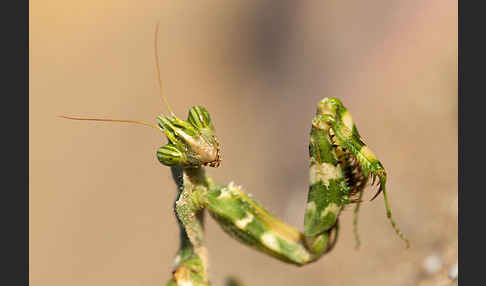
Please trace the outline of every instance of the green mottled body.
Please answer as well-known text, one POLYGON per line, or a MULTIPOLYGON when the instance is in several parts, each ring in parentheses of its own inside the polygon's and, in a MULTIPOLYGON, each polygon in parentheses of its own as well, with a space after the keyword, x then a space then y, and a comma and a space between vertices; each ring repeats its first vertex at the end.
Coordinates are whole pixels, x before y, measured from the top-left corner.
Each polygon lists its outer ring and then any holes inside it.
MULTIPOLYGON (((166 132, 170 143, 158 150, 158 158, 164 164, 176 168, 183 174, 182 181, 178 183, 183 193, 190 189, 189 196, 184 201, 193 206, 194 213, 182 211, 179 205, 180 197, 176 205, 176 213, 183 227, 180 232, 189 237, 192 251, 188 257, 197 258, 195 261, 201 262, 201 277, 207 277, 206 255, 198 255, 198 241, 191 238, 194 229, 199 229, 199 223, 196 219, 198 210, 207 209, 223 230, 239 241, 261 252, 285 262, 301 266, 315 261, 330 250, 337 240, 339 215, 346 205, 356 202, 355 215, 355 231, 357 242, 357 215, 364 188, 370 177, 379 179, 380 189, 385 195, 387 215, 391 218, 385 190, 386 174, 382 165, 361 138, 348 110, 335 98, 324 98, 319 102, 316 114, 312 122, 309 149, 310 160, 309 177, 310 182, 304 221, 304 231, 300 232, 272 215, 261 205, 245 193, 241 187, 233 183, 223 186, 212 184, 199 166, 206 165, 215 166, 219 165, 219 146, 214 135, 214 129, 207 111, 201 107, 195 107, 190 110, 188 121, 183 121, 174 117, 159 117, 159 125, 166 132)), ((208 281, 195 275, 192 281, 193 285, 207 285, 208 281)), ((189 285, 185 279, 180 282, 180 276, 175 275, 172 281, 178 285, 189 285)), ((179 263, 174 273, 184 272, 187 267, 179 263)), ((408 242, 391 219, 396 232, 408 242)), ((176 261, 181 261, 182 254, 178 254, 176 261)), ((179 253, 184 253, 184 245, 179 253)))
MULTIPOLYGON (((223 186, 214 184, 205 174, 203 166, 218 167, 221 160, 219 144, 215 135, 215 130, 209 114, 202 106, 191 107, 187 120, 182 120, 173 114, 169 116, 157 116, 158 128, 164 132, 170 142, 157 150, 157 157, 162 164, 170 166, 178 189, 175 211, 180 227, 181 243, 174 262, 173 276, 166 285, 191 286, 210 286, 208 275, 208 259, 204 239, 203 215, 206 209, 228 235, 261 252, 285 262, 301 266, 315 261, 331 250, 337 240, 339 228, 339 215, 347 204, 356 204, 354 222, 356 239, 359 244, 357 232, 357 216, 364 189, 369 179, 378 180, 379 189, 375 196, 382 192, 384 196, 386 213, 396 232, 408 245, 408 241, 398 228, 392 218, 385 187, 386 183, 386 173, 384 167, 363 141, 348 111, 337 98, 324 98, 319 101, 316 114, 312 121, 310 133, 309 153, 310 157, 309 185, 303 232, 297 230, 272 215, 261 205, 243 191, 242 187, 232 183, 223 186)), ((139 123, 132 121, 70 118, 70 119, 112 121, 139 123)))
MULTIPOLYGON (((173 275, 166 285, 173 286, 209 286, 208 269, 208 257, 204 239, 204 213, 206 209, 222 228, 226 232, 239 241, 261 252, 285 262, 301 266, 315 261, 331 250, 338 238, 340 214, 346 205, 355 203, 354 230, 358 246, 357 217, 365 186, 370 178, 373 183, 378 178, 379 189, 374 198, 379 194, 383 193, 387 216, 397 234, 409 245, 408 241, 396 225, 391 213, 386 190, 386 173, 384 167, 362 140, 349 112, 337 98, 324 98, 319 101, 316 114, 312 121, 309 148, 310 161, 309 176, 309 185, 303 232, 298 231, 272 215, 234 183, 223 186, 214 184, 205 174, 204 166, 219 167, 221 160, 220 147, 215 134, 215 129, 208 112, 204 107, 198 106, 190 108, 187 120, 179 119, 171 110, 167 103, 166 98, 162 96, 171 115, 161 115, 157 117, 158 126, 138 121, 94 118, 64 117, 68 119, 133 123, 152 127, 161 130, 167 137, 168 143, 157 150, 157 158, 163 164, 170 167, 178 190, 174 208, 180 228, 180 246, 174 261, 173 275)), ((157 48, 158 24, 155 31, 154 48, 159 85, 162 89, 157 48)), ((226 285, 241 285, 234 278, 226 285)))
MULTIPOLYGON (((244 193, 240 186, 231 183, 227 186, 219 187, 212 190, 208 193, 208 209, 211 215, 227 233, 241 242, 267 254, 286 262, 298 265, 303 265, 315 260, 317 257, 317 252, 313 252, 306 241, 304 235, 290 226, 273 216, 267 211, 257 202, 244 193)), ((328 244, 328 237, 327 234, 322 242, 325 248, 328 244)))

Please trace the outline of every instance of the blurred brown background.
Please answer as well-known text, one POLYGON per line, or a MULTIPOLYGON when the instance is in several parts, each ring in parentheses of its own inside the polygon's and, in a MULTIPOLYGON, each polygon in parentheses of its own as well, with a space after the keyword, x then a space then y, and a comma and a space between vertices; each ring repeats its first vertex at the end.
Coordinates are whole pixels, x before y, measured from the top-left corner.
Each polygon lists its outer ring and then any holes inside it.
POLYGON ((59 115, 88 116, 155 121, 156 115, 164 111, 156 81, 153 47, 155 22, 160 21, 159 48, 164 93, 177 114, 184 118, 191 105, 203 105, 211 112, 223 150, 223 166, 208 171, 220 183, 234 181, 242 185, 277 216, 302 229, 308 181, 308 133, 318 100, 325 96, 337 96, 349 108, 362 135, 389 172, 389 192, 394 215, 399 225, 411 240, 412 247, 406 250, 386 219, 382 197, 363 205, 359 224, 363 247, 356 252, 352 232, 352 210, 348 210, 342 215, 341 234, 336 248, 318 262, 300 268, 282 263, 241 245, 228 237, 211 219, 207 219, 207 237, 210 256, 210 273, 214 285, 222 285, 225 277, 235 275, 249 285, 452 285, 448 273, 457 260, 457 1, 442 0, 378 1, 233 1, 223 0, 201 1, 76 1, 44 0, 31 2, 30 53, 30 273, 31 285, 163 285, 169 277, 174 254, 178 247, 178 229, 172 211, 175 188, 168 169, 157 161, 155 151, 167 141, 160 132, 134 125, 69 121, 55 117, 59 115))

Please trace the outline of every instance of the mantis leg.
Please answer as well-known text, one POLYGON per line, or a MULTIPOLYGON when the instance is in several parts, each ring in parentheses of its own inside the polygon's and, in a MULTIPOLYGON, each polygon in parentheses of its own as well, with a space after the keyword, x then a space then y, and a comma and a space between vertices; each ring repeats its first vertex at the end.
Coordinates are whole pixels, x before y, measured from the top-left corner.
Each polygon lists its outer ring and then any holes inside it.
POLYGON ((337 230, 337 226, 314 236, 310 239, 300 232, 272 215, 267 211, 257 202, 244 193, 240 186, 231 183, 227 186, 221 186, 211 189, 207 194, 207 208, 212 217, 216 220, 223 230, 241 242, 282 261, 298 265, 303 265, 313 261, 328 250, 334 244, 337 230))
POLYGON ((171 168, 174 179, 178 187, 178 193, 174 208, 177 219, 179 223, 180 233, 180 247, 175 258, 172 279, 168 281, 167 286, 178 285, 183 286, 187 285, 198 286, 210 286, 207 272, 208 256, 204 241, 204 234, 203 217, 204 205, 199 199, 202 193, 206 192, 209 184, 208 180, 205 176, 203 168, 189 168, 185 169, 174 167, 171 168))
POLYGON ((353 121, 349 112, 338 99, 332 98, 325 98, 318 103, 318 115, 321 111, 320 119, 330 125, 334 135, 333 138, 334 144, 337 144, 343 152, 349 155, 353 159, 348 163, 357 170, 359 179, 352 182, 354 190, 361 192, 362 185, 370 178, 372 178, 372 186, 378 178, 379 190, 372 199, 373 200, 381 193, 383 193, 385 205, 386 214, 393 228, 397 234, 406 244, 407 249, 410 245, 409 241, 398 227, 392 216, 387 194, 386 187, 387 174, 381 162, 376 157, 369 147, 363 141, 353 121), (329 109, 333 112, 335 116, 328 116, 329 109))
POLYGON ((164 164, 172 167, 173 175, 179 190, 178 197, 175 206, 176 213, 181 229, 181 246, 175 261, 174 277, 167 285, 209 285, 207 274, 207 251, 204 245, 203 210, 207 209, 210 214, 227 233, 248 246, 282 261, 301 266, 315 261, 331 250, 337 241, 339 229, 339 215, 346 205, 356 202, 354 224, 356 240, 359 246, 359 239, 357 233, 357 217, 365 186, 370 178, 374 182, 378 178, 379 189, 375 197, 383 191, 387 216, 396 232, 408 245, 408 241, 399 229, 392 218, 385 187, 386 183, 386 173, 384 167, 362 140, 349 112, 337 98, 324 98, 318 104, 317 112, 312 122, 309 149, 310 160, 309 177, 309 185, 303 233, 272 215, 262 206, 244 192, 241 186, 231 183, 226 186, 217 186, 205 175, 203 166, 218 166, 220 161, 219 145, 214 134, 214 129, 207 111, 200 107, 192 108, 187 122, 174 117, 161 117, 159 124, 169 138, 169 144, 159 149, 158 158, 164 164))
POLYGON ((333 144, 330 130, 331 126, 321 119, 320 114, 314 118, 311 130, 309 150, 310 158, 310 183, 304 222, 304 232, 302 233, 271 215, 258 203, 243 192, 241 188, 232 183, 227 186, 209 190, 207 198, 209 211, 212 217, 216 219, 222 228, 228 233, 242 242, 278 259, 292 264, 303 265, 314 261, 330 250, 335 243, 338 231, 337 222, 338 217, 344 205, 349 203, 350 188, 347 183, 344 170, 339 157, 338 151, 333 144))
POLYGON ((304 265, 317 260, 330 250, 337 240, 338 228, 338 217, 346 204, 357 203, 355 210, 355 233, 358 245, 359 241, 357 233, 357 214, 365 186, 371 176, 374 180, 378 177, 380 181, 380 188, 378 193, 384 191, 387 214, 396 232, 408 245, 408 241, 399 230, 392 218, 385 190, 386 174, 382 165, 363 142, 349 114, 340 101, 334 98, 325 98, 318 103, 317 113, 313 120, 310 135, 309 153, 310 157, 310 168, 309 173, 310 183, 304 222, 304 231, 300 232, 272 215, 243 191, 241 186, 233 184, 211 188, 206 194, 206 206, 212 216, 226 232, 243 243, 282 261, 298 265, 304 265))

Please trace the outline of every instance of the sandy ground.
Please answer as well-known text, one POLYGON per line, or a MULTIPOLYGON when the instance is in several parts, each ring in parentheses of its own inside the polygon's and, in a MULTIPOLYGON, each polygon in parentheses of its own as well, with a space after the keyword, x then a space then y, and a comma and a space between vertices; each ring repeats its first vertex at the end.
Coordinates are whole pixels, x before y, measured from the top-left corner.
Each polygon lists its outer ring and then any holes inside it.
POLYGON ((236 276, 249 285, 451 285, 458 253, 457 238, 457 1, 442 0, 420 1, 218 1, 77 1, 44 0, 31 2, 30 101, 30 285, 163 285, 170 275, 172 260, 178 245, 178 231, 172 208, 175 191, 169 170, 156 160, 155 151, 167 142, 162 134, 150 129, 130 125, 77 122, 58 119, 56 115, 97 116, 153 122, 164 109, 158 94, 153 56, 154 24, 160 20, 160 56, 164 93, 177 114, 183 118, 191 105, 204 105, 211 113, 222 146, 223 160, 221 168, 209 170, 210 175, 220 184, 235 180, 278 217, 301 229, 308 183, 308 131, 318 100, 326 96, 338 96, 350 110, 362 136, 388 170, 390 199, 395 219, 413 245, 407 251, 386 220, 382 197, 363 205, 359 225, 363 247, 356 252, 352 232, 352 210, 347 210, 341 217, 341 233, 336 249, 316 263, 299 268, 275 260, 241 245, 228 237, 211 219, 207 219, 207 237, 210 256, 210 273, 214 285, 223 285, 225 277, 236 276))

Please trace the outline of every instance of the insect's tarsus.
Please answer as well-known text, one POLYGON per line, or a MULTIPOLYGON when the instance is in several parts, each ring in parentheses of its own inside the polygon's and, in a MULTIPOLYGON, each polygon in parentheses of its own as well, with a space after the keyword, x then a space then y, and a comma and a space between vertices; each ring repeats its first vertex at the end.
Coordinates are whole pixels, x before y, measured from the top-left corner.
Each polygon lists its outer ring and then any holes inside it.
POLYGON ((357 200, 354 210, 353 229, 354 234, 356 243, 355 248, 355 249, 359 249, 361 244, 361 241, 359 236, 358 227, 358 215, 360 206, 362 202, 362 198, 364 191, 364 189, 363 186, 359 192, 359 197, 357 200))
POLYGON ((408 239, 401 231, 398 227, 392 216, 391 207, 390 209, 387 193, 385 187, 386 182, 386 178, 384 178, 386 177, 380 178, 380 189, 383 193, 384 200, 385 204, 387 218, 389 219, 391 223, 393 228, 398 236, 403 240, 404 240, 406 244, 406 248, 410 248, 410 243, 408 239))

